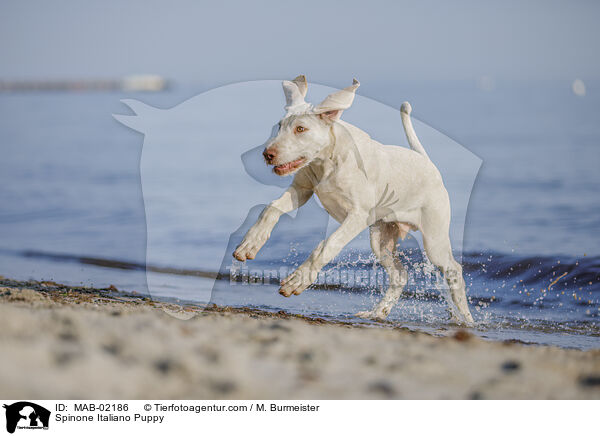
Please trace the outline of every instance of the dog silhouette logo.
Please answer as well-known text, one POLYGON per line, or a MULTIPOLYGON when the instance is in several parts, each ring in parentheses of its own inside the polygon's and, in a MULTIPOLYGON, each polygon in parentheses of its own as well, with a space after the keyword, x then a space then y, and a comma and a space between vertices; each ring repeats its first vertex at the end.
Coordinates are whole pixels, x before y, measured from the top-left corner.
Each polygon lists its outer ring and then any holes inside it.
POLYGON ((8 405, 2 405, 6 410, 6 430, 10 433, 14 433, 17 428, 22 429, 48 429, 50 416, 51 412, 45 408, 32 402, 21 401, 8 405))
MULTIPOLYGON (((116 120, 143 135, 140 162, 140 175, 146 221, 146 265, 164 265, 166 261, 191 274, 180 282, 194 291, 175 295, 184 299, 191 298, 198 304, 250 305, 265 306, 285 304, 286 310, 313 310, 309 298, 285 301, 272 300, 272 291, 241 292, 230 283, 253 276, 252 283, 273 286, 299 266, 337 227, 337 220, 326 211, 318 196, 312 195, 303 208, 280 215, 283 210, 275 210, 279 223, 271 238, 265 241, 252 239, 253 247, 244 247, 246 260, 257 256, 256 242, 260 242, 261 254, 247 266, 231 255, 270 201, 282 195, 282 189, 290 189, 290 181, 267 167, 265 158, 274 163, 286 161, 277 171, 286 173, 306 156, 292 156, 292 148, 278 148, 272 157, 267 149, 284 129, 287 138, 294 138, 295 126, 284 124, 303 116, 316 126, 312 131, 319 132, 321 146, 331 139, 328 128, 322 128, 322 122, 337 123, 335 139, 343 142, 345 151, 338 156, 357 190, 376 182, 377 195, 372 202, 378 206, 361 212, 360 222, 343 234, 346 239, 359 232, 352 245, 343 241, 347 251, 336 261, 326 263, 332 272, 344 270, 355 276, 348 251, 359 251, 370 256, 369 229, 359 233, 364 213, 368 222, 398 213, 401 191, 398 177, 383 181, 380 168, 391 166, 387 151, 393 150, 395 162, 410 171, 407 161, 398 159, 399 154, 409 156, 440 173, 427 180, 443 180, 450 207, 443 208, 444 220, 451 222, 445 242, 443 255, 436 252, 436 259, 446 262, 451 250, 458 264, 461 260, 469 200, 482 160, 460 144, 430 126, 411 117, 411 106, 391 107, 355 93, 358 81, 342 90, 314 84, 310 88, 310 100, 321 103, 302 116, 311 106, 304 101, 305 77, 284 82, 283 96, 281 81, 265 80, 235 83, 209 90, 168 109, 156 108, 136 100, 122 100, 132 113, 112 115, 116 120), (367 171, 370 147, 380 150, 380 144, 399 144, 384 149, 378 161, 370 160, 372 171, 367 171), (427 144, 426 157, 411 153, 409 138, 415 148, 427 144), (339 122, 335 120, 352 102, 352 107, 339 122), (330 120, 315 119, 322 114, 330 120)), ((385 228, 409 238, 403 247, 415 247, 421 268, 413 268, 414 276, 432 277, 425 282, 420 280, 418 289, 431 288, 446 297, 447 280, 436 277, 438 269, 426 262, 424 236, 405 223, 401 226, 385 228)), ((167 291, 164 277, 148 268, 146 274, 149 296, 164 295, 167 291)), ((333 208, 341 204, 333 182, 319 186, 333 208)), ((304 288, 314 280, 315 271, 304 268, 291 277, 304 288)), ((290 139, 290 144, 306 145, 313 156, 315 141, 290 139)), ((421 192, 415 181, 422 173, 412 171, 405 179, 413 181, 414 192, 421 192)), ((361 303, 352 303, 358 313, 371 302, 370 292, 361 303)), ((179 318, 188 319, 197 312, 167 312, 179 318)), ((283 294, 302 291, 290 285, 283 294)), ((391 169, 384 174, 406 174, 391 169)), ((443 231, 443 225, 436 225, 432 231, 443 231)), ((340 280, 333 279, 333 286, 340 287, 340 280)), ((369 286, 369 291, 377 292, 378 286, 369 286)), ((453 288, 462 290, 462 280, 453 288)), ((277 222, 271 213, 268 223, 277 222)), ((398 276, 397 261, 392 271, 398 276)), ((366 193, 362 198, 372 200, 366 193)))

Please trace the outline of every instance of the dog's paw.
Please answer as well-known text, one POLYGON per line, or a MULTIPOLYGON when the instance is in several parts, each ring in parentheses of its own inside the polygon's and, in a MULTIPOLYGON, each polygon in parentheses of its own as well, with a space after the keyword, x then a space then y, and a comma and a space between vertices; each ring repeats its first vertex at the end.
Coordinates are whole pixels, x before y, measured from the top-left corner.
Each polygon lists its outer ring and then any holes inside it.
POLYGON ((456 316, 452 316, 451 320, 457 324, 464 327, 471 328, 475 326, 475 323, 471 315, 472 314, 464 314, 466 315, 456 316))
POLYGON ((465 313, 467 314, 462 313, 457 310, 455 310, 448 308, 447 311, 451 322, 459 326, 470 328, 474 327, 475 323, 470 313, 465 313))
POLYGON ((243 262, 248 259, 253 259, 253 257, 250 252, 245 245, 241 244, 240 244, 233 253, 233 257, 239 261, 243 262))
POLYGON ((316 280, 318 273, 305 268, 299 268, 286 278, 281 281, 281 286, 279 290, 280 294, 286 297, 293 295, 299 295, 306 289, 316 280))
POLYGON ((362 311, 355 314, 355 316, 361 318, 365 319, 369 319, 378 321, 382 321, 386 320, 388 315, 389 315, 390 310, 386 310, 385 308, 383 309, 375 309, 368 311, 362 311))
POLYGON ((250 238, 248 239, 244 239, 240 245, 236 249, 233 254, 234 258, 240 261, 250 260, 254 259, 256 255, 264 243, 264 241, 261 242, 261 239, 257 238, 250 238))

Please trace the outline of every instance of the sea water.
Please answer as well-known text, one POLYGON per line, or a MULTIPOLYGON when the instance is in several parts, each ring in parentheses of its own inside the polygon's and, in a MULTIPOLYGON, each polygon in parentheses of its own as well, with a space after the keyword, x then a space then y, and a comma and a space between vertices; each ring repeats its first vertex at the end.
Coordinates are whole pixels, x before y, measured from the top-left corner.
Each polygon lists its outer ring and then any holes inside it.
MULTIPOLYGON (((242 265, 231 258, 231 253, 262 207, 282 192, 289 179, 263 184, 260 174, 249 174, 243 153, 260 148, 283 109, 274 110, 271 124, 244 126, 230 122, 237 117, 235 92, 218 107, 228 107, 207 123, 207 116, 189 117, 159 141, 167 157, 170 145, 185 144, 190 160, 177 185, 186 195, 154 189, 153 201, 169 214, 147 217, 140 166, 143 146, 148 147, 150 134, 143 135, 118 123, 110 114, 130 112, 118 100, 130 97, 162 109, 172 108, 206 90, 209 86, 183 85, 153 95, 91 92, 7 93, 0 95, 0 275, 18 279, 52 280, 74 285, 109 286, 150 295, 154 298, 255 307, 273 311, 284 310, 338 320, 361 322, 352 315, 375 304, 386 284, 385 274, 371 256, 365 231, 326 268, 316 287, 289 299, 279 296, 275 282, 302 262, 314 246, 336 226, 313 199, 299 213, 284 217, 257 258, 242 265), (224 150, 219 142, 227 131, 237 146, 224 150)), ((600 88, 590 83, 585 97, 573 95, 568 82, 501 83, 494 89, 481 90, 471 82, 403 83, 392 87, 376 84, 361 88, 359 93, 397 109, 403 100, 412 101, 418 135, 428 128, 447 136, 481 161, 464 209, 464 224, 456 256, 462 260, 477 334, 490 339, 509 339, 579 348, 600 347, 600 253, 599 249, 600 125, 598 115, 600 88)), ((447 312, 443 284, 422 253, 417 232, 401 242, 403 264, 412 273, 405 294, 388 319, 395 325, 442 334, 453 327, 447 312)), ((362 119, 374 138, 406 145, 399 117, 396 125, 374 119, 362 119)), ((437 166, 459 168, 451 155, 431 154, 437 166)), ((350 108, 344 118, 351 120, 361 108, 350 108)), ((428 150, 440 145, 423 142, 428 150)), ((265 165, 265 178, 273 176, 265 165)))

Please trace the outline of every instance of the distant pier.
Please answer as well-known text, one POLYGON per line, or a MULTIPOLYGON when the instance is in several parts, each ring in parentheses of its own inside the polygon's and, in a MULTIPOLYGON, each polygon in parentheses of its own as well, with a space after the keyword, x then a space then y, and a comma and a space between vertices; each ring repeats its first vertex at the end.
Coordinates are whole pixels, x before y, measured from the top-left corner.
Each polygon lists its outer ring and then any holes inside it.
POLYGON ((118 79, 99 79, 77 80, 26 80, 6 81, 0 80, 0 92, 50 91, 78 92, 81 91, 113 91, 117 90, 133 92, 155 92, 165 90, 168 86, 168 81, 162 77, 157 75, 133 75, 118 79))

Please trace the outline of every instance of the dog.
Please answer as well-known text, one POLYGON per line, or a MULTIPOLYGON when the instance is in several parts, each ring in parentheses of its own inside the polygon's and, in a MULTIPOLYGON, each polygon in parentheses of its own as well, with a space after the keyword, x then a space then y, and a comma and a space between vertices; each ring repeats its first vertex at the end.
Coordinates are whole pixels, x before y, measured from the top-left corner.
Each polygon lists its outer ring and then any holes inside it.
POLYGON ((292 80, 282 82, 286 103, 286 114, 279 122, 272 136, 265 144, 263 155, 267 165, 272 165, 275 173, 280 176, 294 175, 292 183, 282 196, 269 204, 232 254, 239 262, 254 258, 268 239, 280 216, 302 206, 315 193, 325 209, 340 225, 328 238, 318 244, 306 261, 281 282, 279 293, 284 296, 299 295, 317 279, 318 272, 340 252, 343 247, 368 227, 370 232, 370 244, 377 261, 384 267, 389 278, 389 285, 383 297, 373 309, 355 314, 360 317, 381 320, 385 319, 399 299, 408 279, 407 273, 397 256, 397 241, 405 237, 409 231, 419 230, 422 234, 425 252, 431 263, 441 270, 448 285, 454 307, 450 306, 453 319, 461 324, 472 325, 473 319, 468 307, 461 265, 453 257, 449 234, 451 213, 449 197, 440 173, 428 156, 417 136, 410 119, 411 107, 407 101, 401 105, 401 118, 410 148, 381 144, 360 129, 340 119, 342 112, 352 105, 359 83, 355 78, 352 85, 328 96, 317 106, 304 102, 308 87, 305 76, 301 75, 292 80))

